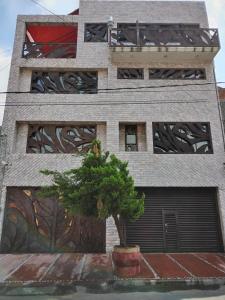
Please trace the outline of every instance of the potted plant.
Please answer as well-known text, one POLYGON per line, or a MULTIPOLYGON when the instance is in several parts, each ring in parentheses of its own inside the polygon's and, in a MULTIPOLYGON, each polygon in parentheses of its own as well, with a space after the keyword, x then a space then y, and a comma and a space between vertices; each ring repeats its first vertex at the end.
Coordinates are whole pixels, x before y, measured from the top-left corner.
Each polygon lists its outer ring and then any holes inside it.
POLYGON ((52 171, 48 170, 42 170, 41 173, 52 176, 53 184, 54 185, 43 187, 41 193, 42 196, 56 196, 67 211, 74 215, 92 216, 104 220, 111 216, 113 217, 118 233, 120 241, 120 245, 115 246, 113 252, 113 262, 119 271, 121 267, 131 275, 138 271, 140 260, 140 253, 138 245, 128 246, 126 242, 125 229, 125 225, 127 221, 133 221, 139 218, 144 213, 144 195, 139 197, 134 187, 134 183, 133 179, 129 174, 128 167, 128 163, 120 160, 113 154, 109 155, 109 152, 103 152, 99 141, 95 140, 92 144, 91 149, 87 154, 85 154, 80 167, 63 172, 52 171))

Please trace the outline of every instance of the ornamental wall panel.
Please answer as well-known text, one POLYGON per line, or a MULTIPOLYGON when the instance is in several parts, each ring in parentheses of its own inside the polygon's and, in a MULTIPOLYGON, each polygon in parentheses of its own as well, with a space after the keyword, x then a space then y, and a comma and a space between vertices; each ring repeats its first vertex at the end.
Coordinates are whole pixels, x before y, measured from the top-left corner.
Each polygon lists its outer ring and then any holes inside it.
POLYGON ((55 252, 105 252, 105 222, 97 220, 93 218, 81 217, 74 217, 69 214, 55 198, 41 198, 38 194, 39 188, 23 187, 9 187, 7 190, 7 195, 2 239, 1 244, 1 253, 32 253, 55 252))
POLYGON ((27 153, 86 153, 90 150, 92 141, 96 138, 96 126, 90 125, 84 125, 78 126, 72 125, 70 126, 52 125, 29 125, 27 144, 27 153))
POLYGON ((167 123, 162 122, 156 123, 156 121, 153 125, 153 135, 154 149, 154 153, 163 154, 212 154, 213 150, 211 138, 210 125, 209 123, 193 122, 175 122, 167 123))

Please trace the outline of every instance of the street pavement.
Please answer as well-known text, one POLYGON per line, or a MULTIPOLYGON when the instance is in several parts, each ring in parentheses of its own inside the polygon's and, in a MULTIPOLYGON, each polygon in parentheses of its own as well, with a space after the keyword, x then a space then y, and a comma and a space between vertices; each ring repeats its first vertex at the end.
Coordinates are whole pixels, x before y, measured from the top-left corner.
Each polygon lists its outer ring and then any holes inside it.
POLYGON ((89 294, 82 290, 83 288, 78 289, 78 292, 70 294, 58 296, 43 296, 39 295, 25 296, 0 296, 0 300, 122 300, 182 300, 225 300, 225 286, 221 287, 221 288, 213 290, 196 290, 174 291, 162 293, 160 292, 142 292, 120 293, 98 294, 92 294, 94 293, 89 294))

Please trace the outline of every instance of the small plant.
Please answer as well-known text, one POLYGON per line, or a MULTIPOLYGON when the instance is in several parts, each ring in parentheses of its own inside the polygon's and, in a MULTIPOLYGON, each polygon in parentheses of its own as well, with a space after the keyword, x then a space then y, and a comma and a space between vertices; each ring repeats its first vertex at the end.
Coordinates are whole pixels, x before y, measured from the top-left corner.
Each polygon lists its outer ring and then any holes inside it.
POLYGON ((133 179, 129 174, 128 167, 128 163, 120 160, 113 154, 109 155, 109 152, 103 152, 99 141, 95 140, 92 144, 91 149, 83 158, 81 167, 63 172, 52 171, 48 170, 42 170, 41 173, 53 177, 53 186, 43 187, 40 194, 45 197, 56 196, 61 202, 65 209, 73 215, 92 216, 103 220, 111 216, 114 218, 115 223, 119 236, 120 242, 120 246, 126 247, 126 239, 124 225, 126 221, 133 221, 139 218, 144 213, 144 195, 139 197, 134 187, 134 183, 133 179))

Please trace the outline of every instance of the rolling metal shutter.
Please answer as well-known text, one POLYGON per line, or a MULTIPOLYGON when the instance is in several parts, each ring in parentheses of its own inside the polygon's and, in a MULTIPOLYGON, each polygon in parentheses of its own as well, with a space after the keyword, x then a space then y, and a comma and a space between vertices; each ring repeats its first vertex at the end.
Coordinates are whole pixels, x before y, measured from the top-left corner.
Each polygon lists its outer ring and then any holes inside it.
POLYGON ((128 223, 126 227, 127 239, 128 244, 136 244, 140 245, 142 252, 218 252, 223 251, 223 246, 217 205, 216 188, 138 188, 138 191, 145 193, 145 211, 143 216, 137 221, 132 223, 128 223))

